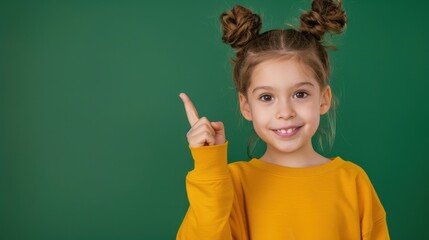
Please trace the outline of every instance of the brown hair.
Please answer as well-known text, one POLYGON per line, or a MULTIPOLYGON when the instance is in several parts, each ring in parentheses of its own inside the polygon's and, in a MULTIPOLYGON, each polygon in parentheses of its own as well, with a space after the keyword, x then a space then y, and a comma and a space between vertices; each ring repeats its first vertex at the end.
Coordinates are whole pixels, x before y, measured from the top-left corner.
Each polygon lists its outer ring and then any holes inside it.
MULTIPOLYGON (((335 48, 332 46, 325 46, 323 37, 325 33, 341 33, 345 26, 347 21, 346 13, 342 8, 342 1, 340 0, 336 4, 331 0, 313 0, 311 10, 303 13, 300 18, 300 27, 293 29, 276 29, 267 31, 263 33, 259 33, 262 27, 261 18, 250 10, 238 5, 234 6, 232 9, 221 14, 220 18, 222 27, 222 40, 236 50, 236 56, 231 60, 234 67, 233 73, 234 83, 236 90, 246 96, 246 93, 249 86, 252 73, 256 66, 262 62, 270 59, 281 58, 293 58, 302 63, 312 72, 321 89, 329 85, 330 69, 330 63, 326 48, 335 48)), ((330 135, 328 138, 329 145, 332 145, 335 134, 335 117, 327 122, 331 122, 328 132, 323 129, 319 128, 322 135, 330 135)))

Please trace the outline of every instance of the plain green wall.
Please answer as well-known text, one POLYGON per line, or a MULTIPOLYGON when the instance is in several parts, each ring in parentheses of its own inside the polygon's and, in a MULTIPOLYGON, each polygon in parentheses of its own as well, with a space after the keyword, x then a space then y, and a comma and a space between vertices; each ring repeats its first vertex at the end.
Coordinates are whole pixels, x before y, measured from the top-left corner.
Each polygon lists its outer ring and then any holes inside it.
MULTIPOLYGON (((288 23, 296 24, 302 9, 308 9, 311 3, 307 0, 245 1, 131 1, 29 1, 3 0, 0 4, 0 239, 48 240, 53 239, 173 239, 188 206, 185 189, 185 174, 193 167, 185 136, 188 125, 178 94, 183 91, 190 95, 202 115, 225 122, 231 161, 247 159, 245 150, 251 126, 240 118, 232 85, 230 59, 232 50, 221 42, 218 14, 238 3, 248 7, 263 16, 264 30, 283 27, 288 23)), ((388 214, 388 222, 392 239, 425 239, 429 212, 428 136, 429 108, 427 97, 429 85, 427 8, 429 4, 424 1, 399 2, 391 1, 345 0, 344 4, 349 20, 347 33, 334 38, 339 50, 331 53, 333 65, 332 86, 339 100, 337 140, 329 156, 339 155, 362 166, 368 173, 388 214)))

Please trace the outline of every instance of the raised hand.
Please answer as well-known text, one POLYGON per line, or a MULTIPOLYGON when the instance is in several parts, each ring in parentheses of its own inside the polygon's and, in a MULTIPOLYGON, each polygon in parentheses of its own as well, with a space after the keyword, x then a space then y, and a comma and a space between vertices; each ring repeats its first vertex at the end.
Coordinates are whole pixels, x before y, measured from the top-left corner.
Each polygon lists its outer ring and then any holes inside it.
POLYGON ((184 104, 185 109, 188 120, 191 127, 187 134, 187 138, 190 146, 193 147, 209 146, 222 144, 225 143, 225 135, 224 126, 222 122, 211 122, 205 117, 199 118, 198 113, 189 97, 184 93, 179 94, 179 96, 182 100, 184 104))

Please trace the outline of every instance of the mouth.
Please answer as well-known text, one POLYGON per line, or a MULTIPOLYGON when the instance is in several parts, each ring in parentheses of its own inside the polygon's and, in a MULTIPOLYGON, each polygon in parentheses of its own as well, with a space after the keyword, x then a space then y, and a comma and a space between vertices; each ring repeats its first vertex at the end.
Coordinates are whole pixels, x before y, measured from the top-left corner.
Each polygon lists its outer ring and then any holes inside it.
POLYGON ((301 127, 289 127, 291 128, 287 128, 273 129, 273 131, 278 135, 284 137, 290 137, 294 135, 298 132, 301 127))

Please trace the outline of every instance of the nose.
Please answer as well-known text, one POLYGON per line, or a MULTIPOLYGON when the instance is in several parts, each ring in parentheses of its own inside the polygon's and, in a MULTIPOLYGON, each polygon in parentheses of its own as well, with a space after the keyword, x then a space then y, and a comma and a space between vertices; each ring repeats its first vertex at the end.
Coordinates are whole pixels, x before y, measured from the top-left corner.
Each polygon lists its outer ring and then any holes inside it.
POLYGON ((289 100, 285 99, 277 102, 276 111, 276 119, 286 119, 284 120, 290 119, 296 116, 296 113, 293 106, 292 102, 289 100))

